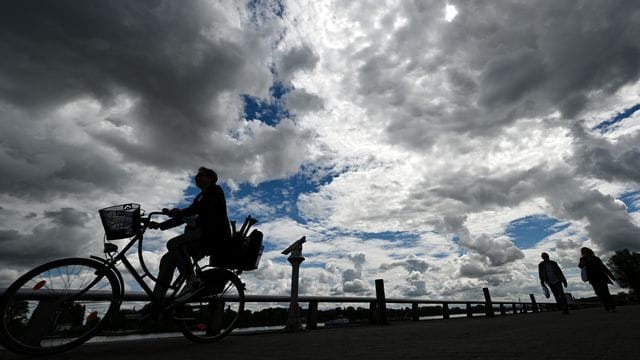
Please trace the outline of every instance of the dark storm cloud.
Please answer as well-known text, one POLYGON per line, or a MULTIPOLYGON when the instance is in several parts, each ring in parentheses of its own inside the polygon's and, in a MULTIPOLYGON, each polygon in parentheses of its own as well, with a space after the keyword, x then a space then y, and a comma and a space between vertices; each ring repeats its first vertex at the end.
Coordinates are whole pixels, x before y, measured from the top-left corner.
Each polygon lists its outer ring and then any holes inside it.
POLYGON ((47 211, 44 215, 44 221, 40 221, 38 225, 29 233, 24 233, 10 229, 0 229, 0 251, 2 255, 0 259, 0 266, 7 268, 27 268, 51 259, 80 255, 85 256, 93 249, 101 241, 102 233, 88 228, 88 218, 86 214, 70 208, 63 208, 58 210, 47 211))
MULTIPOLYGON (((123 181, 129 177, 128 171, 117 164, 106 154, 95 148, 89 147, 83 149, 79 147, 61 143, 55 140, 41 141, 36 140, 25 143, 25 139, 16 132, 15 136, 7 136, 0 148, 0 164, 0 168, 5 170, 0 178, 0 192, 23 198, 43 201, 60 194, 83 194, 97 189, 114 190, 123 185, 123 181)), ((5 136, 10 132, 6 126, 5 136)))
POLYGON ((504 280, 504 276, 508 273, 503 269, 492 266, 487 266, 486 262, 481 257, 473 256, 468 256, 461 259, 459 270, 460 276, 471 278, 478 278, 486 280, 489 279, 496 279, 502 277, 502 283, 504 280))
POLYGON ((425 261, 416 257, 415 255, 409 255, 403 260, 390 263, 384 263, 380 265, 380 269, 386 270, 397 267, 403 268, 409 272, 415 272, 424 273, 429 269, 430 265, 425 261))
POLYGON ((436 194, 442 197, 457 200, 466 208, 471 211, 476 211, 490 207, 506 207, 518 205, 522 202, 545 192, 550 187, 564 184, 571 179, 572 175, 567 173, 567 169, 545 169, 541 166, 521 171, 514 171, 505 175, 492 174, 487 171, 485 175, 477 173, 472 174, 463 172, 451 174, 441 183, 446 184, 431 190, 436 194))
MULTIPOLYGON (((596 157, 598 161, 585 161, 585 153, 590 154, 603 152, 602 148, 593 152, 594 143, 608 148, 613 146, 607 142, 586 142, 579 146, 587 147, 576 152, 575 158, 579 168, 550 168, 538 167, 504 176, 494 176, 480 177, 459 173, 449 179, 444 186, 431 190, 444 198, 455 199, 463 211, 480 211, 489 207, 496 209, 518 206, 522 203, 535 198, 544 198, 550 206, 550 214, 556 218, 564 220, 587 221, 586 229, 590 239, 602 249, 607 251, 624 248, 640 249, 640 229, 633 221, 624 207, 617 203, 613 197, 592 189, 580 179, 583 174, 595 175, 600 172, 605 179, 627 181, 632 180, 636 169, 629 169, 620 162, 610 161, 614 156, 596 157), (603 171, 601 167, 617 168, 617 171, 603 171)), ((494 241, 503 242, 507 240, 490 239, 483 235, 472 237, 464 225, 465 218, 455 215, 444 215, 443 230, 460 235, 460 244, 473 251, 488 256, 492 264, 497 265, 511 261, 519 257, 517 252, 509 254, 503 253, 511 247, 500 246, 503 250, 497 251, 494 241)), ((623 144, 621 149, 629 149, 623 144)), ((593 156, 586 157, 593 160, 593 156)))
POLYGON ((317 54, 315 54, 311 48, 307 46, 301 46, 292 48, 282 55, 277 63, 278 75, 284 78, 290 78, 296 71, 303 70, 313 70, 320 59, 317 54))
POLYGON ((576 123, 571 130, 574 137, 575 153, 572 159, 580 173, 608 181, 615 181, 640 183, 640 134, 636 133, 629 135, 623 135, 612 142, 603 137, 591 133, 586 130, 582 123, 576 123))
MULTIPOLYGON (((558 109, 567 120, 578 117, 593 96, 609 96, 624 86, 637 82, 640 73, 640 4, 636 1, 603 2, 599 1, 503 1, 498 2, 452 1, 459 13, 450 24, 440 18, 444 2, 425 2, 422 7, 406 1, 397 9, 388 12, 378 26, 353 44, 354 75, 345 77, 344 84, 353 83, 362 103, 373 119, 384 124, 390 142, 414 148, 427 148, 439 141, 449 141, 446 135, 493 136, 518 119, 549 115, 558 109), (399 18, 402 25, 391 26, 399 18)), ((362 24, 381 15, 360 11, 356 17, 362 24)))
POLYGON ((622 86, 636 81, 640 72, 640 46, 636 40, 640 34, 640 7, 636 1, 604 2, 574 1, 542 2, 518 1, 493 3, 460 1, 454 2, 460 12, 445 39, 450 47, 474 49, 465 56, 466 63, 483 72, 480 93, 485 109, 507 104, 515 106, 527 100, 564 109, 565 117, 571 117, 579 112, 584 104, 577 100, 595 90, 603 90, 610 94, 622 86))
MULTIPOLYGON (((232 32, 224 14, 202 2, 195 1, 182 3, 156 1, 118 2, 109 1, 87 2, 58 1, 44 4, 33 1, 3 3, 0 13, 0 79, 0 98, 31 113, 44 112, 74 99, 89 96, 108 106, 113 104, 118 95, 125 94, 135 100, 134 109, 116 122, 129 124, 134 130, 136 146, 120 147, 130 156, 140 157, 169 148, 176 152, 190 153, 190 149, 207 148, 213 133, 225 130, 234 115, 225 112, 239 107, 239 100, 226 94, 243 92, 250 93, 268 88, 271 76, 260 52, 269 48, 268 35, 257 30, 245 29, 232 32), (224 31, 231 36, 223 37, 218 33, 224 31)), ((145 161, 153 160, 166 166, 183 167, 176 157, 153 158, 147 155, 145 161)), ((95 135, 105 142, 108 137, 95 135)))
POLYGON ((320 110, 324 109, 324 102, 322 98, 314 94, 309 93, 302 89, 295 89, 284 96, 285 103, 288 109, 292 112, 298 114, 320 110))
POLYGON ((564 189, 562 196, 551 197, 547 199, 553 207, 553 212, 556 217, 573 220, 583 220, 587 222, 586 229, 590 239, 603 251, 611 251, 626 248, 634 250, 640 249, 640 227, 634 224, 624 206, 617 202, 612 196, 603 194, 596 190, 578 190, 564 189))

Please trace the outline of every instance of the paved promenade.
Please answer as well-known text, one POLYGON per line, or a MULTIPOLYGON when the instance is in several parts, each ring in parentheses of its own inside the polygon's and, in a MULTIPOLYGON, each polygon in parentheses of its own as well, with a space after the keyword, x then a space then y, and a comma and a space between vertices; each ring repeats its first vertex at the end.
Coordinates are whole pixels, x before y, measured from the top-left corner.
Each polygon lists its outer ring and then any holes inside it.
MULTIPOLYGON (((231 336, 218 343, 202 345, 192 343, 183 338, 91 344, 87 344, 66 353, 51 357, 47 359, 129 360, 150 359, 158 360, 217 359, 288 359, 364 359, 533 359, 616 359, 627 360, 640 359, 640 306, 619 307, 617 313, 607 313, 599 308, 577 310, 568 315, 555 312, 519 314, 493 318, 485 318, 438 320, 415 322, 394 322, 385 326, 359 326, 325 329, 295 333, 276 333, 231 336)), ((26 359, 0 349, 0 360, 26 359)))

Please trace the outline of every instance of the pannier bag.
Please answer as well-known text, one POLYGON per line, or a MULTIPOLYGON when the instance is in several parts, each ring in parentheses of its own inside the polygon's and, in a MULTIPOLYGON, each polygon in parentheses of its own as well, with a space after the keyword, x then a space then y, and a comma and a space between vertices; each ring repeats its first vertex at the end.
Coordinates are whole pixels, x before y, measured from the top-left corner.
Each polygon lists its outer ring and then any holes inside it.
POLYGON ((99 210, 99 214, 103 224, 107 240, 114 240, 132 237, 140 231, 140 204, 130 203, 128 204, 116 205, 99 210))
POLYGON ((264 249, 263 242, 263 234, 258 230, 253 230, 248 237, 243 240, 242 247, 242 255, 241 260, 240 269, 245 270, 253 270, 257 269, 264 249))
POLYGON ((258 230, 254 230, 247 235, 251 226, 258 221, 249 215, 239 231, 236 231, 235 222, 232 222, 232 235, 230 243, 226 246, 223 253, 213 253, 210 262, 212 266, 248 271, 257 269, 263 252, 263 234, 258 230))

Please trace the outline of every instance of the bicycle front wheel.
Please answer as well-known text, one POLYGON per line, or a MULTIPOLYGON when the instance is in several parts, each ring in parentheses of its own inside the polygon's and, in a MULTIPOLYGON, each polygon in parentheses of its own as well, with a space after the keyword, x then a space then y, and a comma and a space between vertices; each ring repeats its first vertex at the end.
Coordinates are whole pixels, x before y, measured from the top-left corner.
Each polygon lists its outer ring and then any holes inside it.
POLYGON ((64 351, 81 344, 97 333, 104 324, 107 317, 119 306, 120 289, 118 277, 99 261, 83 258, 67 258, 44 264, 30 271, 16 280, 5 292, 0 300, 0 340, 7 349, 19 353, 33 355, 45 355, 64 351))
POLYGON ((244 285, 234 273, 223 269, 212 269, 204 272, 205 289, 198 298, 191 300, 177 308, 174 317, 175 321, 185 337, 195 342, 204 343, 217 341, 230 334, 235 327, 244 310, 244 285))

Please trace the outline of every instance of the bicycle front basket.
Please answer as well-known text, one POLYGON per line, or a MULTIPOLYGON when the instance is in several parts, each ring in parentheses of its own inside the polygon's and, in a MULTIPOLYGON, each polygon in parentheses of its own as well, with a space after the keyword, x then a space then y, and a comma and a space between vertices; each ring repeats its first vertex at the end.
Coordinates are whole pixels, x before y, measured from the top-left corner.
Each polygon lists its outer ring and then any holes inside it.
POLYGON ((125 204, 113 206, 99 210, 100 215, 105 231, 106 238, 109 240, 128 238, 134 235, 140 231, 140 204, 130 203, 129 204, 125 204))

